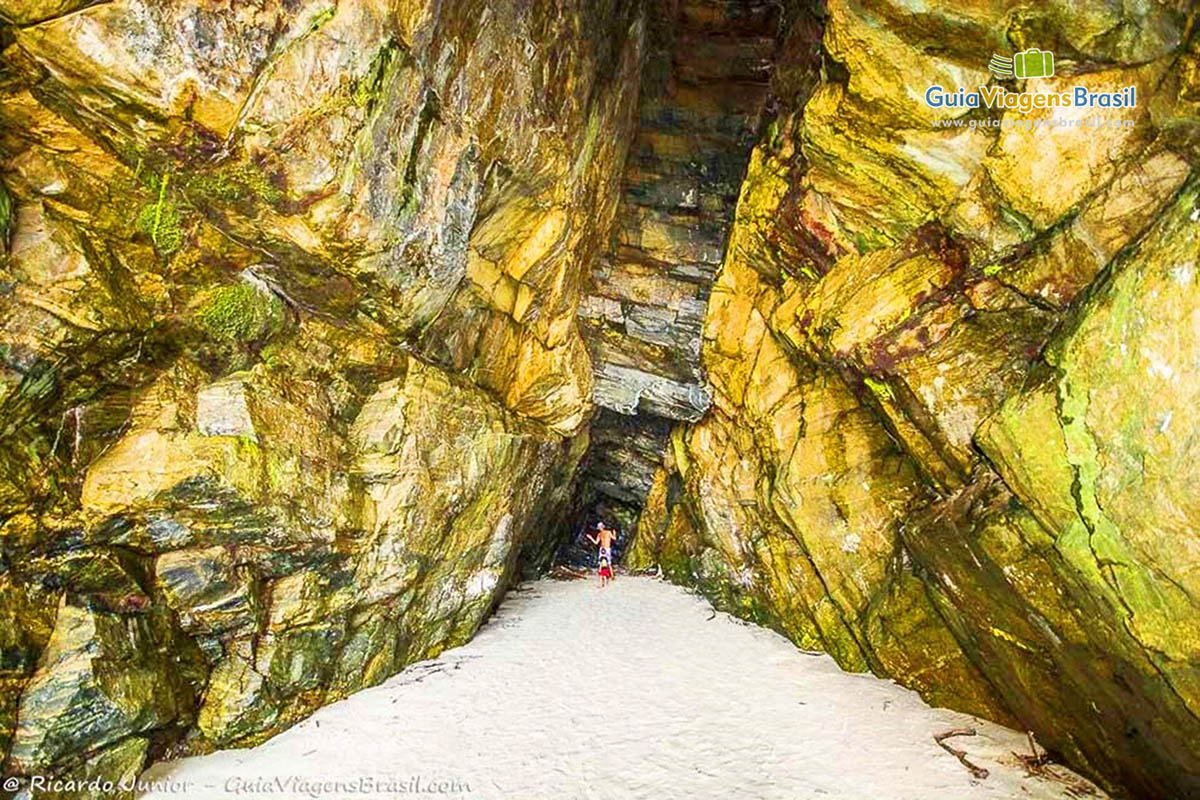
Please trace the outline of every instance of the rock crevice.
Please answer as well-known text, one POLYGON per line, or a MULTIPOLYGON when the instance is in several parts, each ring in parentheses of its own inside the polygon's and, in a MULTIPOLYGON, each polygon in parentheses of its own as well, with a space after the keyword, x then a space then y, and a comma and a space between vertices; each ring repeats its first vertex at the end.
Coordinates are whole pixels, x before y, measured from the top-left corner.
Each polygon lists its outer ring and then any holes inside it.
POLYGON ((701 331, 713 281, 723 257, 747 160, 765 116, 780 13, 774 3, 685 1, 654 4, 649 13, 649 37, 641 78, 636 132, 623 173, 620 198, 611 244, 593 267, 580 308, 581 325, 595 371, 594 402, 605 410, 592 425, 593 445, 584 464, 576 525, 596 515, 615 517, 627 532, 651 486, 650 478, 666 447, 667 420, 697 422, 712 405, 712 393, 701 362, 701 331))

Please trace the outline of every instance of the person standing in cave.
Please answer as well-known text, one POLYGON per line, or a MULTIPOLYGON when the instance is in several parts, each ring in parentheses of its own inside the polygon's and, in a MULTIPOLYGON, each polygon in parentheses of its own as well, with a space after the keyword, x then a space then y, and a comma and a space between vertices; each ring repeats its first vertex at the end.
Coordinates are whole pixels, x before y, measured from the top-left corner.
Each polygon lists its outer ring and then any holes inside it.
POLYGON ((598 572, 601 579, 601 585, 605 585, 606 580, 612 580, 612 547, 615 537, 615 532, 609 528, 602 522, 598 522, 595 535, 588 534, 588 539, 599 547, 598 562, 600 566, 598 572), (607 570, 607 576, 602 572, 607 570))

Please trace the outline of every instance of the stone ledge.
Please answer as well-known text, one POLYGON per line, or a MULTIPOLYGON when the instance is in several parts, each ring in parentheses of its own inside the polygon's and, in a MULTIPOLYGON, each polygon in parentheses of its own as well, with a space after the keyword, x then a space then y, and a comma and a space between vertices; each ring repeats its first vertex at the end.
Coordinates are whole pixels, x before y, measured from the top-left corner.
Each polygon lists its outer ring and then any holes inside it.
POLYGON ((594 400, 599 405, 629 416, 645 413, 682 421, 693 422, 699 420, 712 404, 712 395, 709 387, 694 383, 682 383, 635 369, 604 363, 597 366, 594 400))

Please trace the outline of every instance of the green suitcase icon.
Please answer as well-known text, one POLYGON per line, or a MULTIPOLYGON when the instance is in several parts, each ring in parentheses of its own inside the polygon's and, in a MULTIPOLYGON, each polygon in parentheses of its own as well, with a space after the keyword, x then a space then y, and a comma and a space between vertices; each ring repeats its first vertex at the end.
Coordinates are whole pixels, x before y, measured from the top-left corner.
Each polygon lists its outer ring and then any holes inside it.
POLYGON ((1013 59, 1014 63, 1014 73, 1017 78, 1031 78, 1052 77, 1054 73, 1054 58, 1052 52, 1030 49, 1016 54, 1013 59))

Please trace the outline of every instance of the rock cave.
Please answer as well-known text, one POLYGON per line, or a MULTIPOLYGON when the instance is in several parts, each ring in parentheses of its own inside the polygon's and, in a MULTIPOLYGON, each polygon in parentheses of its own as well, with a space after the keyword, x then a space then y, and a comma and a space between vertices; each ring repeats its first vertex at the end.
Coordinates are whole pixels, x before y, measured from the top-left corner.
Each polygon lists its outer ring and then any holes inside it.
POLYGON ((653 573, 700 594, 713 608, 831 657, 841 670, 895 681, 933 705, 1028 733, 1033 748, 1117 798, 1200 798, 1200 7, 1192 0, 112 0, 0 0, 0 749, 5 797, 134 797, 134 792, 31 792, 32 775, 122 780, 164 761, 263 744, 316 712, 472 640, 513 586, 594 553, 580 536, 598 518, 617 525, 617 559, 629 574, 653 573), (1125 107, 934 105, 926 88, 1067 97, 1135 92, 1125 107), (989 57, 1052 51, 1042 75, 998 74, 989 57))

